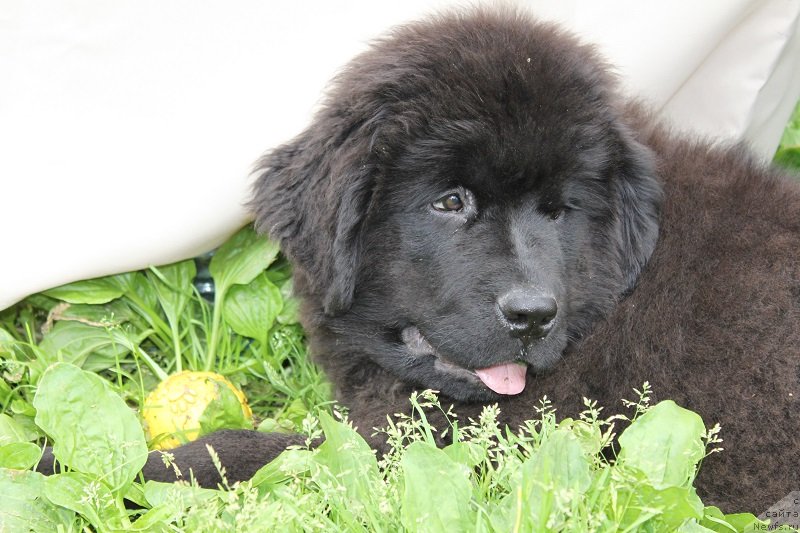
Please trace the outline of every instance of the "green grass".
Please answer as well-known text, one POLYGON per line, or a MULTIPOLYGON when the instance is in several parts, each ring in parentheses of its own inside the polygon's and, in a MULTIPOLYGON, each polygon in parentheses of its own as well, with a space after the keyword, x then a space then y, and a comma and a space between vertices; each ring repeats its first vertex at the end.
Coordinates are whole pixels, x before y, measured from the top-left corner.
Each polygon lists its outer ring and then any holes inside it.
MULTIPOLYGON (((0 531, 31 527, 36 531, 127 530, 156 531, 401 531, 733 531, 758 522, 749 514, 723 516, 716 508, 704 506, 691 486, 700 462, 716 443, 716 428, 707 431, 699 416, 667 401, 648 409, 649 389, 645 386, 628 408, 635 422, 618 438, 622 449, 614 461, 605 456, 621 414, 604 418, 588 400, 581 419, 559 421, 545 399, 531 423, 515 434, 497 425, 497 407, 488 407, 478 421, 460 420, 448 412, 449 427, 432 428, 424 413, 441 408, 432 392, 411 398, 414 415, 389 424, 385 430, 393 451, 380 460, 331 405, 329 386, 307 357, 290 290, 289 268, 274 246, 257 237, 248 226, 217 251, 210 268, 218 288, 213 306, 193 290, 194 264, 190 262, 67 285, 31 298, 0 315, 0 353, 4 380, 0 384, 0 490, 15 497, 0 499, 0 531), (148 447, 138 414, 147 392, 164 376, 182 369, 212 369, 226 375, 246 391, 263 431, 298 431, 312 438, 324 434, 326 442, 316 450, 293 449, 262 469, 251 482, 213 490, 146 482, 138 478, 148 447), (70 471, 48 478, 27 470, 39 460, 41 439, 53 441, 55 455, 70 471), (448 430, 456 443, 437 450, 434 434, 448 430), (139 503, 141 511, 126 510, 124 499, 139 503)), ((205 432, 226 426, 223 416, 205 432)))
POLYGON ((67 362, 98 374, 111 382, 133 409, 141 407, 147 393, 169 374, 180 370, 215 370, 245 389, 254 410, 260 413, 264 424, 293 427, 311 410, 330 401, 330 389, 320 371, 306 358, 305 339, 296 317, 296 302, 291 296, 290 269, 273 244, 258 238, 250 227, 243 229, 217 251, 209 266, 217 285, 216 304, 207 303, 194 289, 195 263, 191 261, 67 285, 33 296, 0 315, 0 358, 6 380, 0 383, 0 409, 30 418, 33 391, 46 368, 56 362, 67 362))
POLYGON ((97 531, 135 530, 150 531, 630 531, 744 531, 759 524, 751 514, 724 515, 716 508, 704 507, 691 485, 700 462, 717 442, 717 427, 707 432, 699 416, 667 400, 648 408, 649 389, 645 386, 632 406, 634 422, 619 436, 620 451, 615 460, 607 460, 602 452, 612 439, 619 416, 604 418, 590 402, 579 419, 559 421, 544 399, 535 418, 516 434, 497 426, 497 407, 486 407, 479 420, 459 422, 451 412, 449 429, 456 442, 440 450, 435 445, 434 429, 424 421, 427 409, 442 409, 431 392, 410 398, 415 411, 386 429, 393 451, 379 461, 361 437, 348 424, 321 410, 316 418, 305 418, 304 429, 311 439, 323 432, 327 440, 317 450, 292 449, 261 469, 251 481, 214 490, 136 480, 148 450, 139 420, 107 380, 69 363, 55 363, 43 374, 34 399, 36 425, 55 440, 54 453, 71 471, 47 478, 22 470, 37 461, 39 451, 10 416, 5 418, 7 443, 0 448, 0 490, 11 497, 0 500, 0 523, 10 530, 79 531, 87 526, 97 531), (125 509, 123 497, 144 507, 135 513, 125 509))
MULTIPOLYGON (((393 451, 378 459, 332 402, 329 383, 307 357, 304 335, 297 321, 297 303, 291 296, 290 268, 274 245, 257 237, 248 226, 217 251, 209 267, 217 289, 213 305, 194 290, 195 264, 191 261, 66 285, 31 297, 0 314, 0 531, 406 531, 742 531, 765 526, 749 514, 723 515, 717 508, 703 506, 692 485, 703 458, 716 450, 718 428, 705 428, 699 416, 668 401, 650 407, 647 384, 613 416, 600 413, 589 400, 580 419, 559 420, 545 398, 527 426, 515 433, 497 425, 497 407, 487 407, 479 420, 459 420, 428 391, 410 398, 414 413, 384 427, 393 451), (293 449, 261 469, 251 481, 214 490, 141 481, 139 474, 148 446, 138 413, 148 392, 168 374, 188 369, 219 371, 244 390, 256 416, 255 427, 263 431, 293 431, 327 439, 317 450, 293 449), (47 478, 30 471, 40 457, 40 442, 54 443, 54 454, 69 471, 47 478), (607 450, 620 420, 634 419, 619 437, 620 450, 617 456, 607 450), (449 426, 431 428, 425 415, 433 409, 446 411, 449 426), (435 434, 450 431, 455 443, 443 449, 435 448, 435 434), (126 510, 124 499, 139 503, 141 510, 126 510)), ((798 106, 775 159, 800 170, 796 157, 800 138, 800 110, 798 106)), ((226 426, 226 417, 217 417, 207 431, 226 426)))

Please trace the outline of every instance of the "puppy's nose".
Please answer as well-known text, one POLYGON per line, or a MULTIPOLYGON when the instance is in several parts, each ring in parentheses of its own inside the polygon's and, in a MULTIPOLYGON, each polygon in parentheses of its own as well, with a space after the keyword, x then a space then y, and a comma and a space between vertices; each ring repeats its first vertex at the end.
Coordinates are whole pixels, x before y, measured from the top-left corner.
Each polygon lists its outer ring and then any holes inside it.
POLYGON ((545 337, 550 330, 558 309, 556 300, 551 296, 544 294, 539 290, 528 288, 515 288, 499 296, 497 300, 500 318, 503 325, 511 331, 512 335, 522 337, 545 337))

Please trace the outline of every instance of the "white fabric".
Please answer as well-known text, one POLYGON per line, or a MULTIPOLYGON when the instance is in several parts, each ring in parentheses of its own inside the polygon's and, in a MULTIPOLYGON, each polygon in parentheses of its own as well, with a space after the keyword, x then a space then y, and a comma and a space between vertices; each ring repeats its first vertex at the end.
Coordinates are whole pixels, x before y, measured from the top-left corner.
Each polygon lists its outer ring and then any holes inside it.
MULTIPOLYGON (((297 2, 169 0, 41 0, 0 0, 0 310, 28 294, 67 282, 181 260, 213 248, 248 219, 242 204, 247 199, 249 166, 265 150, 291 138, 306 125, 328 79, 371 39, 392 25, 456 3, 448 0, 413 0, 386 3, 367 0, 301 1, 297 2)), ((800 0, 618 0, 612 3, 589 0, 538 0, 520 3, 543 17, 560 21, 597 45, 615 66, 628 92, 646 97, 681 126, 716 136, 748 139, 763 156, 770 157, 800 91, 800 0)))

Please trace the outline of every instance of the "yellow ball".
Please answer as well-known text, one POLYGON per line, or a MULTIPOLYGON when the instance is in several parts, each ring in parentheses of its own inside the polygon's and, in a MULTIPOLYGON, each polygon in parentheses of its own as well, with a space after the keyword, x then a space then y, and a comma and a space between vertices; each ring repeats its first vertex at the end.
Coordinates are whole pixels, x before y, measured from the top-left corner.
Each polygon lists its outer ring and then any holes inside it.
POLYGON ((210 404, 220 398, 220 387, 228 387, 238 399, 242 409, 242 416, 248 420, 252 420, 252 412, 243 393, 222 375, 213 372, 183 371, 170 376, 159 384, 147 397, 141 412, 148 441, 152 442, 152 449, 166 450, 195 439, 199 436, 201 417, 210 404))

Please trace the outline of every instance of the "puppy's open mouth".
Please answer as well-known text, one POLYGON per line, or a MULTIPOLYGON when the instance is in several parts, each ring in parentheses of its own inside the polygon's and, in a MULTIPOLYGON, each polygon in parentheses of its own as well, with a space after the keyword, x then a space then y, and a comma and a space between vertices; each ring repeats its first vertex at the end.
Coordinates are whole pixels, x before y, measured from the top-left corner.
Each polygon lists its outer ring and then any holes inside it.
POLYGON ((521 393, 525 388, 527 366, 521 363, 513 362, 504 363, 485 368, 475 369, 467 369, 443 358, 432 346, 415 326, 410 326, 403 329, 401 336, 405 345, 412 355, 417 356, 429 355, 435 357, 434 367, 440 370, 473 381, 479 381, 496 393, 504 395, 513 395, 521 393))

